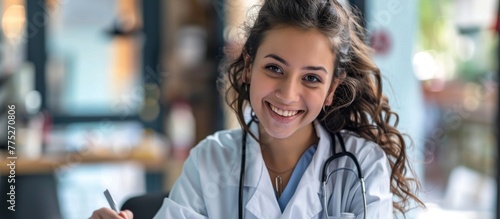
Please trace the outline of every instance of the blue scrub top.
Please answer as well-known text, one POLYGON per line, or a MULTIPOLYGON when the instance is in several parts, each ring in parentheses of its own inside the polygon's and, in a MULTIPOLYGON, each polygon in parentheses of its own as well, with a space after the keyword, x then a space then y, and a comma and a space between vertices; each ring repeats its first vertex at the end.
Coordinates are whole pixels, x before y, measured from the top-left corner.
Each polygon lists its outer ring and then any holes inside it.
POLYGON ((317 147, 317 145, 313 145, 306 150, 299 160, 294 170, 293 171, 288 183, 280 197, 278 199, 278 203, 282 213, 295 192, 301 178, 308 166, 312 160, 313 156, 316 151, 317 147))

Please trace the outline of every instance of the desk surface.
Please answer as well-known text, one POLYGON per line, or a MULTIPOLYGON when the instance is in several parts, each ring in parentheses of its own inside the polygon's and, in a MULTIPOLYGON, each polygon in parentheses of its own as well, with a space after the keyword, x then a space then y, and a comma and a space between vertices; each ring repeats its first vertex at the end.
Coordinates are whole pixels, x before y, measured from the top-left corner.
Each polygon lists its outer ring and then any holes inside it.
POLYGON ((143 164, 148 171, 162 170, 166 168, 166 156, 161 156, 160 153, 155 153, 152 151, 140 150, 134 150, 127 152, 113 152, 105 150, 97 150, 93 151, 79 152, 54 155, 43 155, 38 158, 26 158, 19 154, 16 159, 7 159, 8 155, 5 153, 0 153, 0 175, 8 175, 10 170, 9 162, 15 161, 15 174, 40 174, 53 172, 58 169, 73 165, 95 163, 123 162, 132 161, 143 164))

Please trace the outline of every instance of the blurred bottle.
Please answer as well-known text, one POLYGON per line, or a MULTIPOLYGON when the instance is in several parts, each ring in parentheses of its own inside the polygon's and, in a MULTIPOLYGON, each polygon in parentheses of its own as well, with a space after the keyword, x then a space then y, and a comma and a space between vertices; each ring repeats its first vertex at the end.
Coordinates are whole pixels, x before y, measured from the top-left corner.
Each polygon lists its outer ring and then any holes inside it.
POLYGON ((180 100, 178 101, 174 101, 171 108, 167 123, 168 123, 168 127, 167 131, 169 136, 172 143, 172 156, 176 159, 186 159, 188 155, 190 150, 194 143, 196 128, 195 119, 192 110, 191 106, 185 101, 180 100))

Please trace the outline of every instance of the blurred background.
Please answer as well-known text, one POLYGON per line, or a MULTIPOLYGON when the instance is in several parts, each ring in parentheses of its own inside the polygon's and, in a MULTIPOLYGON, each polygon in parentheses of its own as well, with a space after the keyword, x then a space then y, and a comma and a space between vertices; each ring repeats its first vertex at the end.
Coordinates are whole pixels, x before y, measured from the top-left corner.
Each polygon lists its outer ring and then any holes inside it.
MULTIPOLYGON (((218 65, 227 50, 237 47, 243 38, 240 25, 257 10, 258 0, 0 0, 0 125, 0 195, 0 218, 29 218, 72 219, 89 217, 93 210, 108 205, 102 193, 108 188, 119 206, 132 197, 148 193, 166 193, 175 181, 190 148, 206 136, 218 130, 238 126, 217 90, 218 65), (7 141, 7 107, 10 103, 15 105, 16 149, 15 189, 16 213, 8 211, 9 175, 7 141)), ((408 134, 410 158, 423 185, 419 196, 427 205, 427 210, 415 209, 407 218, 497 218, 498 196, 498 123, 499 3, 494 0, 390 0, 386 1, 364 0, 343 1, 354 5, 361 10, 367 32, 366 40, 374 49, 373 56, 384 76, 384 89, 394 110, 400 114, 399 130, 408 134)))

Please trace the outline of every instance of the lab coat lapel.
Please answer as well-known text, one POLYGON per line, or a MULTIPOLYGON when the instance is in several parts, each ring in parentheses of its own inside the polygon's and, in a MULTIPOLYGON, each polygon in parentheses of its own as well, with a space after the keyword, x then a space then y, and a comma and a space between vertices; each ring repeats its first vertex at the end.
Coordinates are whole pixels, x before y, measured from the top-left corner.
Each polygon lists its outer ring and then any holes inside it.
POLYGON ((285 209, 281 218, 313 218, 317 215, 322 211, 322 207, 318 193, 320 186, 319 180, 317 180, 313 165, 310 165, 302 177, 292 198, 285 209))
POLYGON ((323 210, 323 207, 320 199, 321 195, 320 191, 321 185, 321 176, 323 165, 331 152, 330 148, 331 137, 317 121, 314 121, 317 135, 320 139, 318 145, 317 150, 313 157, 311 163, 307 168, 302 177, 293 196, 283 214, 282 218, 317 218, 318 214, 323 210))
MULTIPOLYGON (((256 190, 250 198, 245 206, 246 210, 252 214, 257 218, 278 218, 281 214, 281 212, 275 196, 274 190, 269 179, 269 174, 263 160, 260 146, 258 142, 250 136, 248 136, 249 148, 252 148, 248 157, 247 167, 253 171, 246 175, 246 181, 249 180, 249 186, 256 186, 256 190)), ((258 128, 258 124, 254 123, 251 127, 251 131, 258 136, 259 131, 258 128)))
MULTIPOLYGON (((246 205, 246 210, 252 214, 257 218, 279 218, 281 215, 281 211, 277 202, 274 190, 271 184, 271 182, 268 178, 262 177, 255 192, 250 199, 246 205)), ((266 167, 261 173, 268 175, 266 167)))

